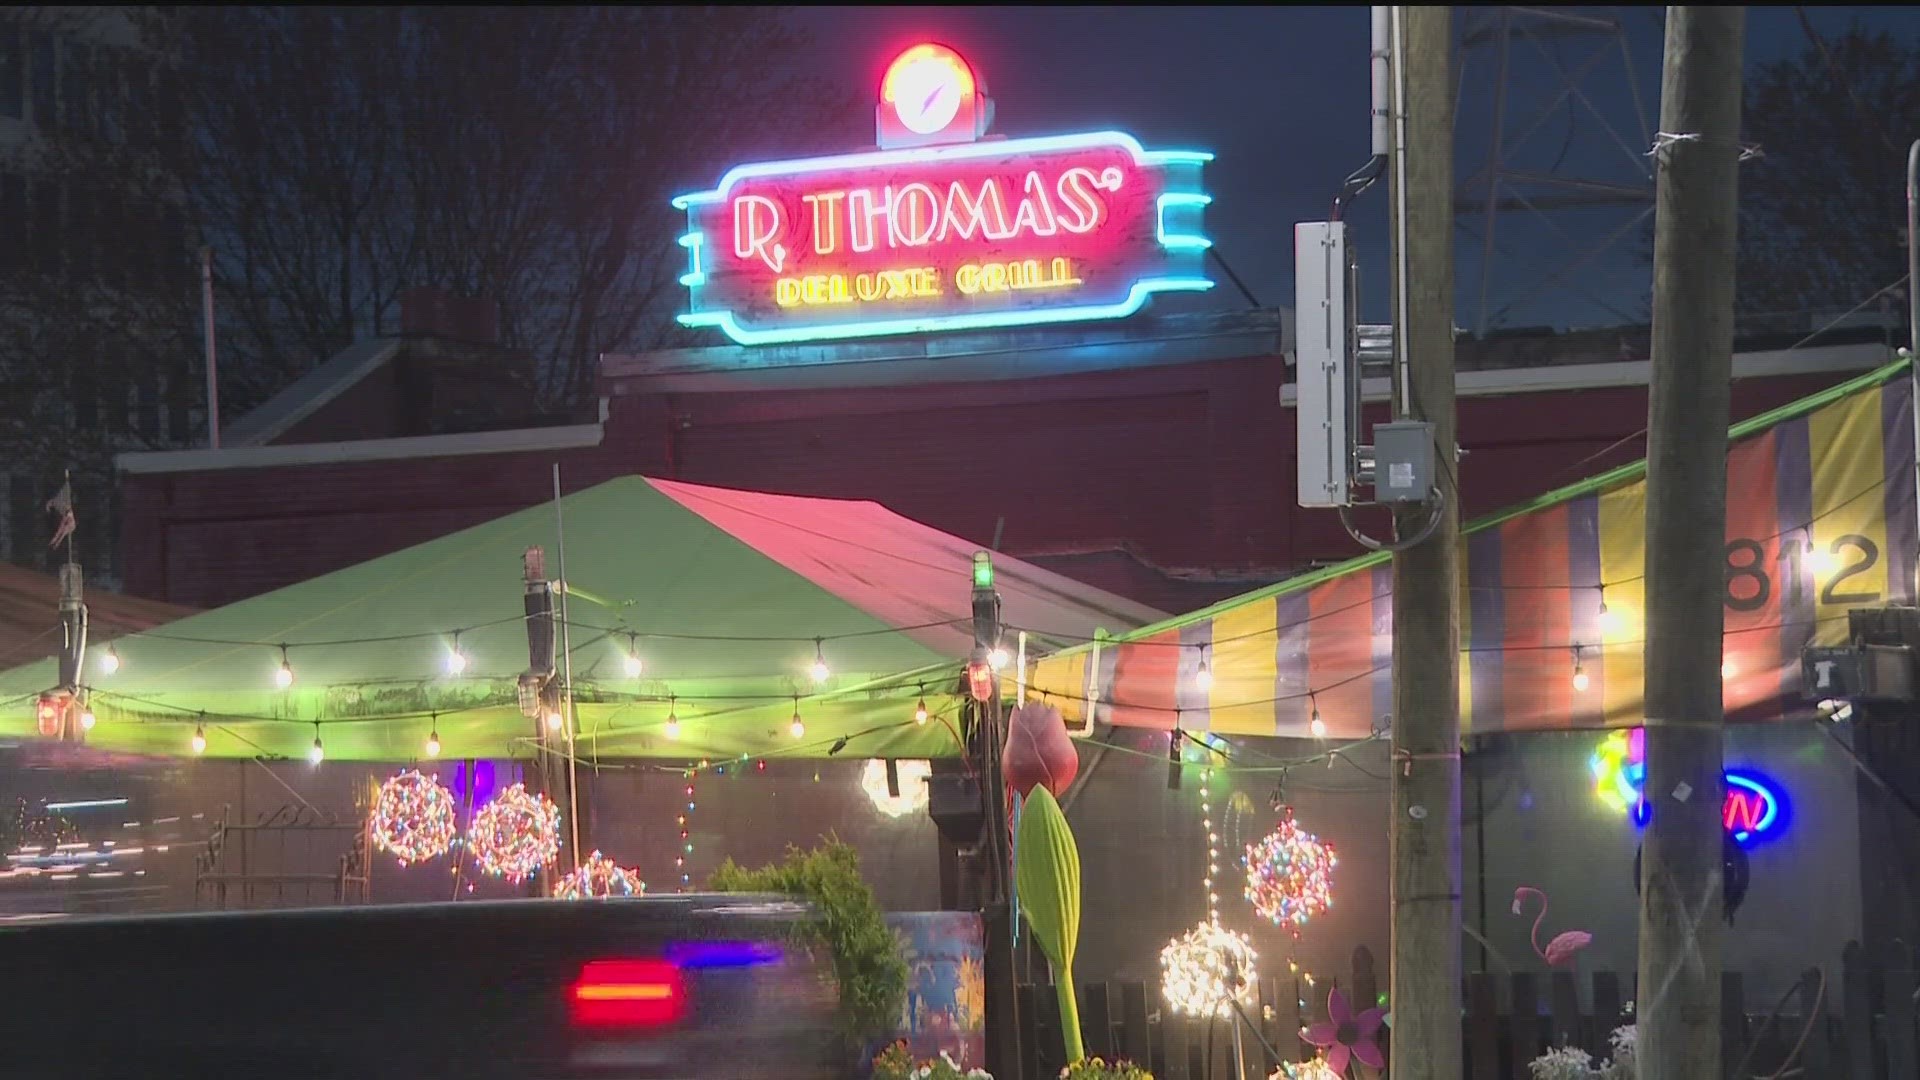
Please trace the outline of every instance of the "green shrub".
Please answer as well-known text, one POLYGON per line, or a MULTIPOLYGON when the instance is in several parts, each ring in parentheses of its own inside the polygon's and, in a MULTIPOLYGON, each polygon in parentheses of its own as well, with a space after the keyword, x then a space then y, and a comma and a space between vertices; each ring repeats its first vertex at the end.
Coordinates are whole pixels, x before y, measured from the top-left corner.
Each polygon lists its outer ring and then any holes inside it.
POLYGON ((858 855, 851 846, 832 838, 810 852, 791 846, 783 862, 755 869, 743 868, 728 860, 711 876, 708 887, 721 892, 782 894, 808 902, 814 915, 803 927, 804 944, 824 948, 831 957, 832 976, 838 990, 841 1017, 847 1035, 858 1039, 891 1031, 898 1023, 909 975, 899 938, 885 920, 872 890, 860 872, 858 855))

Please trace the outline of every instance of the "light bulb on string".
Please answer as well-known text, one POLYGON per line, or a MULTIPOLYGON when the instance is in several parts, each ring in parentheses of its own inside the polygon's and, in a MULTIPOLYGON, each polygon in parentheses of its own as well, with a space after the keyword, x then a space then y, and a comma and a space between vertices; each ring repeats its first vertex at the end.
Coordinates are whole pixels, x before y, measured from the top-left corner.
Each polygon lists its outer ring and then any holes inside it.
POLYGON ((1325 738, 1327 734, 1327 726, 1321 717, 1317 707, 1317 697, 1310 694, 1310 722, 1309 727, 1311 735, 1315 738, 1325 738))
POLYGON ((121 661, 114 646, 109 644, 100 661, 100 667, 104 675, 111 675, 117 672, 121 666, 121 661))
POLYGON ((325 752, 320 733, 320 724, 315 722, 315 736, 309 750, 309 761, 316 766, 324 760, 325 752))
POLYGON ((1213 683, 1213 674, 1210 667, 1207 649, 1203 646, 1199 647, 1199 659, 1194 678, 1196 687, 1203 692, 1211 690, 1213 683))
POLYGON ((558 709, 549 709, 544 717, 547 731, 556 733, 560 731, 564 722, 564 718, 558 709))
POLYGON ((677 740, 680 736, 680 724, 677 717, 677 711, 674 698, 670 696, 669 711, 664 727, 664 736, 670 740, 677 740))
POLYGON ((91 731, 97 723, 97 719, 90 707, 83 707, 79 720, 80 726, 83 731, 91 731))
POLYGON ((1837 558, 1832 552, 1820 549, 1814 542, 1809 530, 1805 549, 1807 553, 1806 560, 1810 571, 1816 579, 1830 575, 1836 568, 1837 558))
POLYGON ((623 669, 626 677, 637 679, 643 674, 644 665, 637 648, 637 636, 630 633, 628 649, 623 656, 623 669))
POLYGON ((914 714, 914 718, 917 725, 924 725, 928 723, 930 715, 928 708, 923 696, 917 702, 914 714))
POLYGON ((804 737, 806 733, 806 729, 800 714, 798 698, 795 697, 794 710, 789 728, 790 734, 793 738, 798 739, 804 737))
POLYGON ((1216 927, 1219 923, 1217 896, 1210 885, 1217 871, 1217 837, 1214 832, 1211 817, 1211 788, 1212 770, 1210 766, 1203 769, 1200 782, 1201 807, 1203 816, 1202 825, 1209 838, 1207 873, 1203 879, 1204 889, 1207 896, 1208 922, 1216 927))
MULTIPOLYGON (((688 768, 683 771, 683 777, 687 783, 686 792, 688 799, 685 812, 678 815, 676 823, 680 831, 680 837, 684 845, 684 851, 676 855, 674 866, 679 875, 679 891, 684 893, 690 890, 690 873, 687 863, 693 852, 693 846, 690 839, 689 816, 695 809, 696 805, 693 797, 696 772, 693 768, 688 768)), ((703 758, 700 768, 705 768, 708 764, 703 758)))
POLYGON ((1612 636, 1620 627, 1620 616, 1610 609, 1606 601, 1604 584, 1598 586, 1599 600, 1597 615, 1599 628, 1603 638, 1612 636))
POLYGON ((823 683, 829 678, 830 670, 824 658, 823 639, 816 638, 816 654, 808 672, 815 683, 823 683))
POLYGON ((451 676, 458 676, 464 673, 468 665, 468 658, 460 648, 460 634, 456 631, 453 635, 453 639, 446 658, 446 671, 451 676))
POLYGON ((1011 655, 1002 647, 996 646, 989 652, 988 659, 989 667, 996 672, 1003 670, 1011 663, 1011 655))
POLYGON ((1586 692, 1590 685, 1590 679, 1585 671, 1581 658, 1581 650, 1576 646, 1574 650, 1574 670, 1572 680, 1573 689, 1577 692, 1586 692))
POLYGON ((274 674, 276 684, 278 688, 283 690, 289 688, 294 680, 294 674, 291 668, 286 645, 281 645, 280 650, 280 662, 274 674))
POLYGON ((193 753, 197 755, 204 753, 207 748, 207 739, 203 723, 197 723, 191 738, 190 745, 193 753))
POLYGON ((430 732, 425 745, 426 756, 430 758, 436 758, 440 755, 442 747, 437 729, 437 713, 431 720, 430 732))

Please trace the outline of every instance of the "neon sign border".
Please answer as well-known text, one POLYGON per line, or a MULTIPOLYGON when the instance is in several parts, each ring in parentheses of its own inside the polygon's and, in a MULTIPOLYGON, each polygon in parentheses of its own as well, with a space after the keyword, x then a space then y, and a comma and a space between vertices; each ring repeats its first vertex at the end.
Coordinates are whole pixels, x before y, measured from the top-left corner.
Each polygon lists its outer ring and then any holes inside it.
MULTIPOLYGON (((1732 831, 1733 839, 1742 846, 1748 846, 1762 838, 1771 835, 1784 826, 1785 804, 1776 787, 1755 773, 1738 769, 1728 769, 1722 774, 1728 789, 1741 789, 1758 798, 1764 807, 1763 813, 1750 830, 1744 829, 1732 831)), ((1632 807, 1632 817, 1636 827, 1645 828, 1652 811, 1646 800, 1642 797, 1632 807)))
MULTIPOLYGON (((1215 158, 1210 151, 1148 150, 1132 136, 1117 130, 997 141, 918 147, 739 165, 729 170, 714 189, 675 196, 672 205, 689 213, 691 230, 677 241, 689 251, 690 270, 679 279, 689 290, 707 284, 701 256, 705 238, 701 230, 691 227, 696 207, 722 201, 739 181, 759 177, 787 177, 829 171, 1093 148, 1122 148, 1141 166, 1203 165, 1215 158)), ((1109 320, 1133 315, 1157 292, 1210 290, 1217 283, 1202 274, 1149 277, 1135 282, 1126 299, 1116 303, 1009 311, 960 313, 887 320, 823 324, 754 331, 741 325, 731 309, 685 312, 676 318, 684 327, 717 327, 738 345, 751 346, 935 332, 1109 320)), ((1163 192, 1155 202, 1155 238, 1170 253, 1202 252, 1212 246, 1211 240, 1198 232, 1169 232, 1167 218, 1169 209, 1200 214, 1213 198, 1201 192, 1163 192)))
POLYGON ((1062 151, 1078 149, 1119 148, 1128 152, 1138 165, 1149 166, 1180 164, 1202 165, 1213 160, 1214 154, 1204 151, 1148 151, 1132 136, 1116 130, 974 143, 883 150, 831 156, 745 164, 731 168, 714 189, 677 196, 671 201, 674 208, 686 210, 694 206, 721 201, 739 181, 757 177, 787 177, 817 172, 878 167, 890 165, 1062 151))

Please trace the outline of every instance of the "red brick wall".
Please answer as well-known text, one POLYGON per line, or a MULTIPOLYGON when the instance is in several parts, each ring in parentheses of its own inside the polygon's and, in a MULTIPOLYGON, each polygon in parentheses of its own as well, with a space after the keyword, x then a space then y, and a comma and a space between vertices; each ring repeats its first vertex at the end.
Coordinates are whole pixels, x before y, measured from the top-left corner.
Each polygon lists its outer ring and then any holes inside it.
MULTIPOLYGON (((986 544, 1003 518, 1002 549, 1014 555, 1125 543, 1150 563, 1193 569, 1293 568, 1357 553, 1331 511, 1302 511, 1293 504, 1294 412, 1277 404, 1281 365, 1270 357, 992 383, 665 396, 614 393, 604 445, 587 450, 123 477, 125 588, 134 594, 199 606, 228 602, 372 558, 545 500, 551 491, 551 463, 561 461, 570 491, 625 473, 642 473, 722 486, 872 500, 945 531, 986 544)), ((1640 456, 1646 405, 1643 388, 1461 399, 1461 431, 1469 455, 1459 468, 1469 516, 1499 508, 1640 456)), ((1736 383, 1735 416, 1748 416, 1798 398, 1840 378, 1815 376, 1736 383)), ((1127 594, 1140 591, 1117 571, 1104 585, 1127 594)))

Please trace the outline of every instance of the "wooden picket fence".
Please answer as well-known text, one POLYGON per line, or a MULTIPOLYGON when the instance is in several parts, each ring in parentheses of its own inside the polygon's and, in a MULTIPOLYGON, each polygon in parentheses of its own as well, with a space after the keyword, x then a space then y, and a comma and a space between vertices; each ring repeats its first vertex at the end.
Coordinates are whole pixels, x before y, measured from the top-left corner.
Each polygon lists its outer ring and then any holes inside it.
MULTIPOLYGON (((1739 972, 1723 975, 1722 1056, 1729 1077, 1745 1055, 1744 1076, 1773 1074, 1807 1033, 1790 1075, 1807 1080, 1910 1080, 1920 1076, 1920 1022, 1915 1003, 1917 954, 1868 957, 1856 942, 1844 951, 1837 975, 1810 968, 1782 1002, 1749 1000, 1739 972)), ((1528 1063, 1554 1046, 1572 1045, 1604 1058, 1612 1030, 1631 1021, 1633 977, 1605 971, 1468 975, 1462 1033, 1468 1080, 1531 1080, 1528 1063)), ((1231 1080, 1234 1076, 1231 1027, 1223 1020, 1212 1025, 1175 1016, 1164 1009, 1156 987, 1137 982, 1085 983, 1078 998, 1086 1053, 1142 1063, 1160 1080, 1231 1080)), ((1259 1005, 1248 1009, 1268 1045, 1297 1061, 1313 1056, 1297 1034, 1306 1023, 1325 1018, 1327 991, 1337 984, 1358 1010, 1372 1006, 1386 982, 1370 951, 1356 948, 1348 976, 1308 987, 1291 978, 1262 979, 1259 1005)), ((1050 983, 1020 987, 1018 1015, 1024 1080, 1052 1080, 1064 1065, 1056 995, 1050 983)), ((1277 1066, 1259 1040, 1243 1035, 1247 1080, 1264 1080, 1277 1066)))

